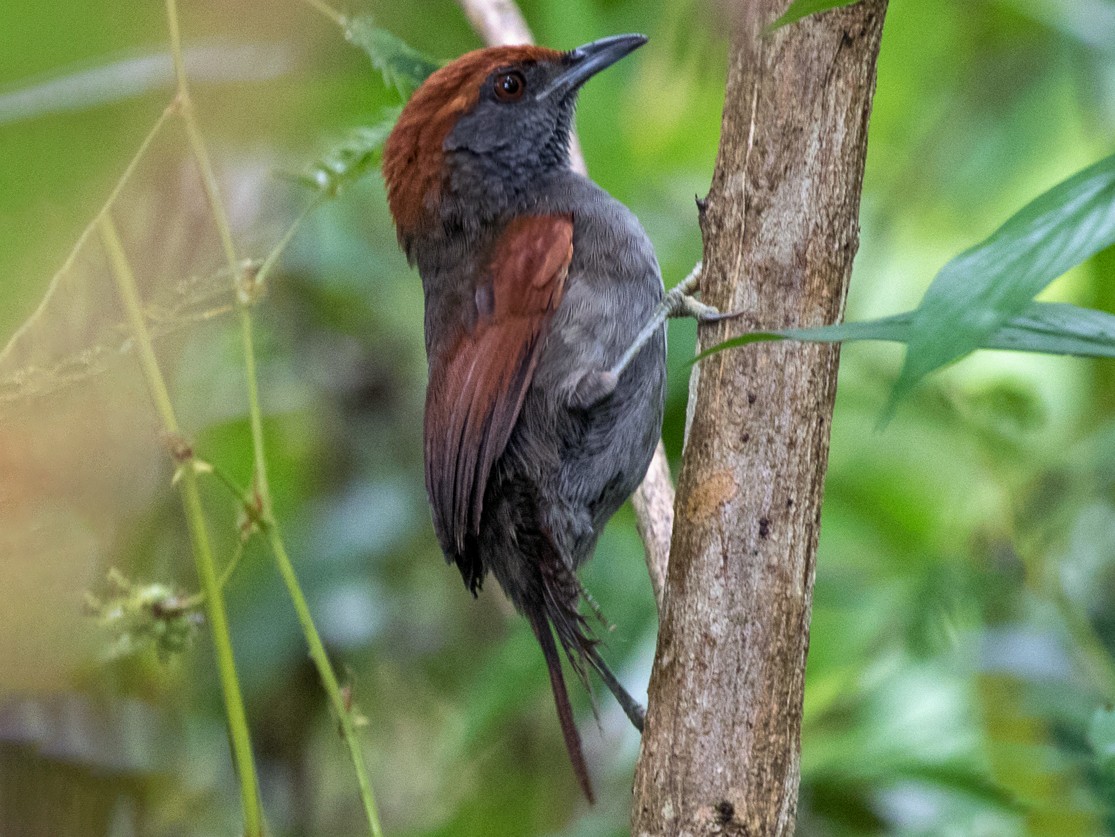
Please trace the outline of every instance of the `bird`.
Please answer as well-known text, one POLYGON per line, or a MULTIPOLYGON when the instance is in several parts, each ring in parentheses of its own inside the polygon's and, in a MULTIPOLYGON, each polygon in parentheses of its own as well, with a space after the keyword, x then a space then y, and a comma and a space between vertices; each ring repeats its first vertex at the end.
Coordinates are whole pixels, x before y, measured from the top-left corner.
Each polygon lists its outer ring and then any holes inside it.
POLYGON ((586 81, 647 42, 642 34, 606 37, 567 51, 532 45, 489 47, 467 53, 437 70, 410 96, 384 146, 381 169, 399 244, 422 280, 428 379, 423 428, 426 487, 439 546, 475 597, 490 572, 518 611, 525 616, 543 652, 565 745, 576 777, 590 803, 594 796, 563 673, 560 650, 587 688, 589 669, 596 671, 641 731, 644 712, 604 663, 580 603, 587 598, 576 573, 593 552, 604 525, 642 481, 661 433, 666 381, 665 315, 680 306, 678 295, 667 297, 654 249, 643 227, 629 209, 571 166, 569 145, 578 93, 586 81))

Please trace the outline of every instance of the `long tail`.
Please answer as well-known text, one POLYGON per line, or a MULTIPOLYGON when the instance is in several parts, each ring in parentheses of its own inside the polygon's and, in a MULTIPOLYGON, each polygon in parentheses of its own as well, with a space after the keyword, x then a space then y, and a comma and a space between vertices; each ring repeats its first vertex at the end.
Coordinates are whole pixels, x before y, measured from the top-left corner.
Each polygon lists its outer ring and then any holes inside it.
POLYGON ((579 733, 576 726, 563 675, 561 662, 545 610, 541 603, 525 608, 525 613, 540 644, 547 666, 558 716, 565 743, 575 774, 588 801, 593 804, 595 799, 583 753, 579 733))
POLYGON ((543 609, 557 636, 577 676, 592 694, 585 667, 586 662, 596 671, 640 734, 644 729, 645 710, 626 690, 597 651, 598 644, 578 606, 582 598, 594 605, 582 587, 574 572, 563 559, 551 539, 545 538, 546 551, 539 565, 543 600, 543 609))
POLYGON ((597 672, 606 686, 611 692, 631 722, 640 733, 644 731, 645 715, 645 710, 642 706, 625 688, 619 681, 597 651, 594 645, 590 645, 582 651, 588 661, 597 672))

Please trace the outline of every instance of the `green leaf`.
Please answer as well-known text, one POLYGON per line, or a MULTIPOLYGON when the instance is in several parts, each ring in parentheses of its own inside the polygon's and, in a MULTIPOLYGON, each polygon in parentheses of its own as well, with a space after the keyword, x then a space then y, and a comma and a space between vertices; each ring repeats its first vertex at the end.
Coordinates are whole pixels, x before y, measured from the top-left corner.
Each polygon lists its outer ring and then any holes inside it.
POLYGON ((348 137, 309 166, 305 172, 292 176, 295 180, 328 197, 333 197, 343 188, 355 181, 376 165, 380 151, 399 115, 398 110, 391 110, 380 123, 373 126, 362 126, 354 129, 348 137))
MULTIPOLYGON (((1115 358, 1115 315, 1104 312, 1063 303, 1030 302, 1022 313, 1001 325, 991 334, 984 337, 976 348, 1007 350, 1088 357, 1115 358)), ((694 360, 699 360, 718 352, 760 341, 789 339, 825 343, 874 340, 908 343, 913 339, 917 311, 912 311, 875 320, 808 328, 787 329, 770 332, 752 332, 724 342, 705 351, 694 360)))
POLYGON ((1110 707, 1102 708, 1096 710, 1090 723, 1087 736, 1100 768, 1106 771, 1115 771, 1115 708, 1110 707))
MULTIPOLYGON (((904 366, 890 398, 892 408, 921 378, 984 345, 1004 325, 1026 310, 1034 296, 1069 269, 1115 242, 1115 156, 1111 156, 1066 180, 1022 209, 986 240, 951 260, 937 275, 914 314, 904 366)), ((1044 348, 1028 348, 1034 351, 1048 351, 1044 348)))
POLYGON ((856 3, 860 0, 795 0, 783 15, 765 29, 767 34, 810 15, 856 3))
POLYGON ((373 65, 381 74, 386 85, 397 90, 404 102, 429 75, 440 67, 440 63, 422 53, 391 33, 376 26, 372 17, 368 15, 360 15, 351 19, 345 31, 346 39, 363 49, 369 56, 373 65))

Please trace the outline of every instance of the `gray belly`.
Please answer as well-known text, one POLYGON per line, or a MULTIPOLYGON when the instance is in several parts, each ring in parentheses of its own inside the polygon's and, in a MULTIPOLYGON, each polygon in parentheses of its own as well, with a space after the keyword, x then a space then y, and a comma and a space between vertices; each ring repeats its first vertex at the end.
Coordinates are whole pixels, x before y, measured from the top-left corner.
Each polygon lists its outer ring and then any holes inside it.
POLYGON ((640 288, 622 287, 613 282, 571 283, 547 339, 517 427, 504 458, 503 473, 533 482, 541 505, 537 517, 573 566, 578 566, 591 555, 603 526, 641 482, 660 436, 665 392, 665 331, 647 343, 621 376, 614 393, 589 409, 566 407, 571 389, 585 371, 610 368, 629 346, 662 297, 657 271, 640 288))

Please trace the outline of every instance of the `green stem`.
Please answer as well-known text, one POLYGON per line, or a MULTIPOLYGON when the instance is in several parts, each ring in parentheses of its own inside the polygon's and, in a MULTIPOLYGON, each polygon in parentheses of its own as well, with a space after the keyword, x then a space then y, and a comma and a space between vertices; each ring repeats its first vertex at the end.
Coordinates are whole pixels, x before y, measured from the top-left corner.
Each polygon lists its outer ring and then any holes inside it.
MULTIPOLYGON (((229 562, 221 573, 218 583, 219 589, 224 590, 240 562, 245 550, 245 542, 240 540, 229 562)), ((182 610, 200 609, 207 601, 207 596, 203 591, 185 598, 182 602, 182 610)))
MULTIPOLYGON (((179 462, 182 467, 180 486, 198 573, 204 594, 208 620, 211 627, 233 753, 239 779, 244 812, 245 834, 251 837, 262 837, 262 814, 246 716, 235 663, 225 604, 217 573, 202 506, 197 474, 190 461, 179 462)), ((133 272, 109 212, 104 212, 97 223, 127 316, 145 379, 167 435, 173 439, 181 434, 166 384, 155 355, 133 272)))
POLYGON ((377 807, 350 709, 342 693, 334 671, 328 657, 272 513, 272 503, 267 475, 261 406, 258 391, 252 321, 249 305, 241 304, 241 333, 247 376, 250 424, 256 466, 255 483, 262 507, 263 526, 278 568, 294 607, 308 646, 310 656, 316 667, 323 686, 340 723, 341 733, 349 750, 370 832, 375 837, 383 837, 377 807))
POLYGON ((239 309, 242 347, 244 353, 249 409, 249 417, 255 467, 254 474, 254 486, 258 493, 265 518, 270 518, 272 510, 271 498, 267 470, 257 372, 254 348, 253 327, 250 306, 242 304, 239 309))
POLYGON ((339 722, 341 734, 349 751, 356 775, 360 794, 371 835, 375 837, 382 837, 383 833, 375 800, 349 703, 343 694, 315 624, 280 534, 272 520, 267 525, 265 530, 280 573, 289 593, 307 642, 310 656, 316 667, 330 702, 339 722))
POLYGON ((1077 604, 1071 600, 1059 582, 1051 582, 1046 590, 1047 594, 1057 608, 1066 627, 1075 643, 1078 656, 1082 659, 1096 686, 1103 696, 1104 701, 1109 704, 1115 702, 1115 661, 1094 628, 1087 616, 1077 604))
POLYGON ((239 270, 228 217, 221 198, 217 181, 207 148, 197 123, 185 69, 177 11, 177 0, 165 0, 172 54, 177 86, 178 107, 184 122, 191 149, 197 163, 208 203, 214 219, 228 265, 234 276, 238 275, 239 270))
POLYGON ((245 541, 239 541, 231 559, 222 572, 218 582, 220 589, 224 589, 237 568, 242 558, 245 551, 245 541))
POLYGON ((264 260, 256 274, 254 282, 260 285, 265 285, 268 276, 309 214, 324 201, 324 195, 320 194, 313 197, 293 221, 279 241, 264 260))
POLYGON ((107 198, 88 225, 82 232, 60 268, 53 277, 47 290, 33 314, 25 320, 9 340, 6 347, 0 347, 0 356, 4 355, 30 329, 34 328, 57 292, 63 277, 72 269, 79 253, 84 252, 85 244, 98 226, 100 220, 111 208, 159 133, 174 110, 173 106, 167 106, 161 113, 114 185, 107 198))

